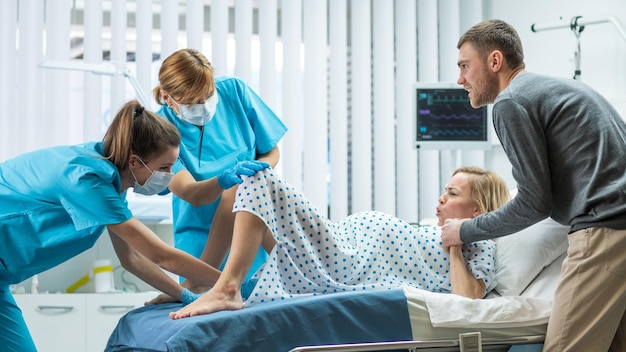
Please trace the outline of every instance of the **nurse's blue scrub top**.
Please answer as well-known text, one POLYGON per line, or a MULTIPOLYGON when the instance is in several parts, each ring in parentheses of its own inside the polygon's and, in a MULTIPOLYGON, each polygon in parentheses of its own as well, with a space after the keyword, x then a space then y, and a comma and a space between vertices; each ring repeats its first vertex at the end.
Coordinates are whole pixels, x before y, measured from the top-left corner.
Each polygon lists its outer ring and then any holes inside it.
MULTIPOLYGON (((239 79, 231 77, 216 77, 215 81, 216 89, 219 99, 214 117, 201 129, 178 118, 175 112, 165 104, 157 111, 176 126, 182 135, 179 159, 172 169, 174 173, 184 169, 188 170, 197 181, 211 178, 232 167, 239 161, 256 159, 256 155, 267 153, 275 147, 287 131, 286 127, 278 117, 249 86, 239 79)), ((174 241, 175 246, 199 258, 204 248, 219 200, 207 205, 195 207, 174 195, 172 200, 174 241)), ((262 249, 249 272, 253 273, 265 260, 267 256, 262 249)))
POLYGON ((59 264, 92 247, 104 230, 105 225, 124 222, 132 217, 124 194, 120 194, 121 181, 118 169, 110 162, 103 158, 103 147, 101 142, 69 146, 62 146, 30 152, 0 163, 0 285, 17 283, 59 264))

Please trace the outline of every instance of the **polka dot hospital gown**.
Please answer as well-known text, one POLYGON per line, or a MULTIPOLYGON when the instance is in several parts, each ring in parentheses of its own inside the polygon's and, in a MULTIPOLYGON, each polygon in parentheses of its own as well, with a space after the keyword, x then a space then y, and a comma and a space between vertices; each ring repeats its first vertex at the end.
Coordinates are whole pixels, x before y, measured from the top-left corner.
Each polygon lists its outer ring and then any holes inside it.
MULTIPOLYGON (((244 179, 244 183, 239 187, 233 211, 247 211, 261 218, 270 230, 277 242, 266 263, 253 276, 258 280, 245 304, 249 306, 258 303, 294 297, 305 294, 316 294, 396 288, 405 285, 436 292, 451 293, 448 255, 443 249, 439 227, 414 227, 402 220, 377 211, 356 213, 339 222, 334 222, 326 218, 300 193, 269 169, 244 179)), ((474 276, 484 280, 488 291, 495 287, 494 268, 495 245, 493 241, 481 241, 464 247, 464 254, 469 269, 474 276)))

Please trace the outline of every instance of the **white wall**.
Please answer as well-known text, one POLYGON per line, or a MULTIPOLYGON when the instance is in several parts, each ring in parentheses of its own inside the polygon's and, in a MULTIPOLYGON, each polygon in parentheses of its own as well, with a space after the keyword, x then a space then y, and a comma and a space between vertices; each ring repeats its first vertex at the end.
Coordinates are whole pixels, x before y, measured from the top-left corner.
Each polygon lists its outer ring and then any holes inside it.
MULTIPOLYGON (((626 1, 620 0, 563 0, 555 1, 529 0, 524 2, 509 0, 487 0, 488 17, 499 18, 515 26, 524 44, 526 66, 529 71, 573 78, 574 68, 574 54, 576 47, 576 39, 571 30, 567 28, 536 32, 531 31, 531 24, 549 24, 562 22, 568 24, 574 16, 582 16, 583 20, 601 19, 613 16, 624 24, 626 23, 626 1)), ((610 23, 587 25, 580 34, 581 50, 581 80, 595 88, 609 99, 623 106, 626 96, 626 38, 620 36, 615 26, 610 23)))

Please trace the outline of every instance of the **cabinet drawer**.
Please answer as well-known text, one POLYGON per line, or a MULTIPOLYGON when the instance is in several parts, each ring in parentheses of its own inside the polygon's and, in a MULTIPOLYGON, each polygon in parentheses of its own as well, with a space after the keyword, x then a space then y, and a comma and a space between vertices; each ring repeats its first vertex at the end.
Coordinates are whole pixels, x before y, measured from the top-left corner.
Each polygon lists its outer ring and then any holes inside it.
POLYGON ((22 312, 39 352, 80 352, 84 351, 86 343, 85 336, 86 331, 85 320, 85 301, 82 296, 66 295, 62 294, 56 295, 15 295, 16 301, 22 312))
POLYGON ((143 293, 95 294, 22 294, 14 295, 15 299, 23 314, 39 352, 99 352, 103 351, 110 335, 120 318, 130 310, 143 306, 145 302, 157 296, 158 292, 141 292, 143 293))
POLYGON ((86 307, 87 331, 86 329, 87 352, 102 352, 106 346, 109 338, 120 318, 130 310, 143 306, 145 302, 155 297, 158 294, 154 292, 146 292, 142 293, 122 294, 90 294, 86 295, 86 307))

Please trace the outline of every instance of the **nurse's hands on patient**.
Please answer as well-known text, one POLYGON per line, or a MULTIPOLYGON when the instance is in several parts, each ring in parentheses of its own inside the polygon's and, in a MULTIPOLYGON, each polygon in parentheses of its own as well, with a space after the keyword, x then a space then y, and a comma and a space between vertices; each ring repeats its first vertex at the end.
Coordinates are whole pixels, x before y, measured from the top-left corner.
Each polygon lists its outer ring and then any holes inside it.
POLYGON ((251 161, 241 161, 237 163, 234 167, 225 171, 217 176, 218 185, 225 190, 229 189, 234 186, 243 183, 241 176, 252 176, 257 172, 265 169, 271 166, 267 163, 262 161, 255 160, 251 161))
POLYGON ((167 294, 163 293, 162 293, 157 296, 149 301, 145 302, 144 305, 156 305, 168 303, 180 302, 180 300, 167 294))
POLYGON ((186 288, 184 288, 181 294, 181 300, 183 304, 183 306, 185 306, 191 303, 203 294, 197 294, 193 292, 186 288))
POLYGON ((149 301, 144 303, 144 305, 156 305, 168 303, 181 302, 183 303, 183 306, 187 305, 192 302, 205 293, 206 292, 200 293, 195 293, 188 289, 184 288, 179 299, 176 298, 164 293, 159 294, 158 296, 149 301))
POLYGON ((441 230, 442 234, 442 240, 445 250, 449 252, 451 246, 459 245, 459 246, 463 244, 460 238, 460 231, 461 223, 470 219, 446 219, 443 225, 441 230))

